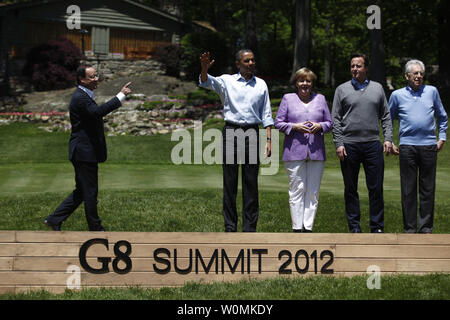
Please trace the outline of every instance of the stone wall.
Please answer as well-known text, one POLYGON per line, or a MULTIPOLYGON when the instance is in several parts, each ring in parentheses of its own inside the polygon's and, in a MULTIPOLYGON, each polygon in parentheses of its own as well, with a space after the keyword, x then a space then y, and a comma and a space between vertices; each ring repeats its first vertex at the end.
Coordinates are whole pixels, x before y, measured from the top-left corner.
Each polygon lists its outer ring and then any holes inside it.
POLYGON ((152 59, 148 60, 131 60, 109 59, 98 60, 93 58, 81 61, 81 63, 91 64, 96 68, 102 81, 107 81, 116 77, 123 77, 140 76, 148 74, 156 74, 160 75, 164 74, 164 69, 160 62, 152 59))
MULTIPOLYGON (((161 96, 161 101, 154 101, 148 108, 148 99, 145 95, 140 94, 133 95, 123 102, 122 107, 104 117, 105 131, 106 135, 111 136, 124 135, 147 136, 157 134, 167 134, 180 129, 194 128, 197 121, 203 122, 210 119, 223 119, 221 105, 212 105, 194 106, 185 104, 184 101, 170 99, 166 96, 161 96)), ((42 124, 39 128, 48 132, 65 131, 69 131, 71 126, 68 112, 45 112, 41 113, 35 112, 25 113, 11 112, 9 113, 0 113, 0 125, 6 125, 12 122, 32 122, 42 124)))

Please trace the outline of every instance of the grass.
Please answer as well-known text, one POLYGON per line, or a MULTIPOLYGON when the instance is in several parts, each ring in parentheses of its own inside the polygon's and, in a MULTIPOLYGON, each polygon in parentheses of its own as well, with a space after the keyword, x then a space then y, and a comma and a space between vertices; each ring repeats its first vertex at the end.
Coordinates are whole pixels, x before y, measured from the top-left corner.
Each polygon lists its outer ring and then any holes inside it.
POLYGON ((401 298, 411 300, 438 300, 449 299, 450 285, 450 275, 442 275, 433 274, 424 276, 401 275, 397 276, 386 276, 382 278, 380 289, 368 290, 365 276, 356 276, 351 278, 341 277, 337 278, 322 276, 289 279, 280 277, 262 281, 258 280, 206 284, 202 283, 189 282, 185 286, 176 288, 148 289, 133 287, 125 289, 107 289, 103 288, 74 291, 67 290, 62 294, 53 294, 43 291, 0 296, 4 299, 84 300, 95 300, 99 299, 118 300, 139 300, 143 299, 160 300, 202 300, 206 298, 210 300, 339 300, 343 299, 384 300, 396 299, 401 298))
MULTIPOLYGON (((170 141, 170 135, 157 135, 148 137, 123 136, 119 137, 107 137, 109 160, 99 166, 99 213, 108 231, 154 231, 223 232, 222 201, 222 171, 220 165, 172 165, 170 158, 170 151, 177 142, 170 141)), ((44 292, 0 296, 3 299, 450 299, 449 275, 429 275, 425 276, 395 276, 383 277, 381 290, 367 290, 365 277, 341 278, 314 277, 303 279, 289 279, 283 278, 212 284, 190 283, 181 288, 165 288, 158 290, 147 290, 143 288, 83 290, 79 292, 68 291, 62 295, 54 295, 44 292)), ((67 158, 67 145, 69 134, 64 132, 48 133, 37 129, 37 124, 15 123, 0 127, 0 230, 47 230, 43 224, 43 219, 52 212, 74 187, 73 169, 67 158)), ((326 134, 327 161, 321 187, 319 205, 314 228, 315 232, 348 232, 343 197, 343 184, 339 166, 330 134, 326 134)), ((259 232, 291 232, 291 226, 288 201, 288 182, 281 159, 283 138, 280 134, 280 167, 276 175, 260 176, 260 217, 257 228, 259 232)), ((385 232, 402 233, 398 157, 385 157, 385 232)), ((450 191, 450 147, 445 146, 438 158, 437 184, 434 233, 450 233, 450 201, 448 195, 450 191)), ((361 223, 363 232, 368 232, 368 200, 363 170, 360 174, 361 223)), ((87 230, 82 205, 63 225, 64 230, 87 230)), ((213 122, 203 128, 220 127, 220 123, 213 122)), ((238 201, 238 211, 243 203, 239 192, 238 201)))

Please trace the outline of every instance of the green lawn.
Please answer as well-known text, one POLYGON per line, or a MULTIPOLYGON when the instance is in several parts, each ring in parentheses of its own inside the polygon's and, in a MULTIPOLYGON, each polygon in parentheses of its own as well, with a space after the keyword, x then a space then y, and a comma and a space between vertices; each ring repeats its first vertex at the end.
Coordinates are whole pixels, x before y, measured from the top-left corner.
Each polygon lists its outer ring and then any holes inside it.
MULTIPOLYGON (((108 148, 108 162, 99 165, 99 213, 108 231, 158 231, 223 232, 222 201, 222 171, 220 165, 173 165, 170 158, 171 150, 179 142, 172 142, 168 134, 146 137, 123 136, 107 138, 108 148)), ((0 127, 0 230, 46 230, 43 221, 74 187, 73 168, 67 158, 67 145, 69 134, 64 132, 48 133, 37 129, 37 124, 15 123, 0 127)), ((237 284, 190 284, 182 288, 158 290, 146 290, 140 289, 91 291, 79 293, 67 293, 57 298, 70 299, 106 299, 110 298, 127 299, 135 294, 146 299, 279 299, 304 299, 302 295, 290 291, 302 290, 312 282, 316 291, 309 296, 313 299, 435 299, 450 299, 449 275, 435 275, 426 277, 401 276, 387 277, 384 293, 373 293, 364 286, 361 292, 350 288, 359 286, 363 278, 341 279, 322 278, 289 280, 281 279, 245 282, 237 284), (416 286, 424 281, 425 290, 400 290, 416 286), (257 291, 249 297, 242 292, 257 291), (214 295, 210 292, 221 292, 214 295)), ((326 134, 327 158, 321 188, 319 206, 314 228, 314 232, 348 232, 344 207, 342 178, 339 165, 331 139, 331 134, 326 134)), ((291 225, 288 201, 288 182, 281 159, 277 175, 260 176, 260 217, 257 230, 261 232, 291 232, 291 225)), ((450 183, 450 146, 445 146, 443 151, 439 152, 434 233, 450 233, 450 183)), ((398 157, 385 157, 385 232, 402 233, 398 157)), ((360 192, 363 232, 368 232, 368 198, 362 169, 360 175, 360 192)), ((63 225, 64 230, 87 230, 82 206, 63 225)), ((28 297, 42 299, 56 297, 42 292, 39 296, 32 294, 28 297)), ((280 133, 279 149, 281 154, 283 137, 280 133)), ((220 127, 220 122, 203 128, 220 127)), ((238 207, 243 202, 239 194, 238 207)), ((12 296, 21 299, 28 296, 12 296)))

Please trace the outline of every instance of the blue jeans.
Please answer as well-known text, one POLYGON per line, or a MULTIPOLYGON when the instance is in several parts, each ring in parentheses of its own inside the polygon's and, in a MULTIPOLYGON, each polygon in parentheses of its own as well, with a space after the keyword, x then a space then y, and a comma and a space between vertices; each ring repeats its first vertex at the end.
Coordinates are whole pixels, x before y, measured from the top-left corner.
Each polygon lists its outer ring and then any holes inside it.
POLYGON ((341 169, 344 181, 345 189, 344 195, 345 199, 346 215, 350 232, 361 232, 360 221, 360 212, 359 197, 357 189, 358 187, 358 177, 361 163, 365 172, 366 180, 366 184, 369 194, 369 208, 370 221, 369 226, 372 232, 378 229, 384 230, 384 211, 383 190, 384 168, 383 147, 380 141, 373 141, 371 142, 349 144, 344 144, 347 155, 341 163, 341 169))

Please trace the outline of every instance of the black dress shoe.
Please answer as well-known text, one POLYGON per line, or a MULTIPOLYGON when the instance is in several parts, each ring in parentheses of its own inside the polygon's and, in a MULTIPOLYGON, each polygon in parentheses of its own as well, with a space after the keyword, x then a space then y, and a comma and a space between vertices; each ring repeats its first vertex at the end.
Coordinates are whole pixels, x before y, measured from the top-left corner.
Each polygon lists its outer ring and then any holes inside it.
POLYGON ((293 232, 296 233, 302 233, 303 232, 302 229, 293 229, 293 232))
POLYGON ((374 229, 370 231, 372 232, 370 233, 384 233, 383 229, 374 229))
POLYGON ((61 224, 59 225, 55 225, 50 223, 49 221, 45 220, 44 223, 45 223, 47 227, 49 227, 54 231, 61 231, 61 224))
POLYGON ((312 233, 312 230, 304 229, 303 232, 306 233, 312 233))

